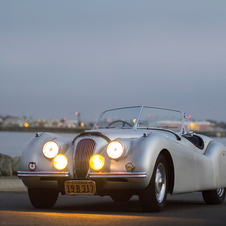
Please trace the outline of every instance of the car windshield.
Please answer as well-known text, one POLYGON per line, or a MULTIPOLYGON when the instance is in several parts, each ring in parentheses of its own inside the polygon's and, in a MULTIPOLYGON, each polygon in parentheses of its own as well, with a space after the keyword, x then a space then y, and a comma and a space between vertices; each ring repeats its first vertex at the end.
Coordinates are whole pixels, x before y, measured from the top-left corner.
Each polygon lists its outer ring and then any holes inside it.
POLYGON ((153 129, 151 128, 160 129, 168 129, 177 132, 181 131, 182 125, 182 113, 179 111, 150 107, 142 107, 134 107, 122 108, 110 110, 105 111, 100 118, 96 124, 94 129, 108 128, 106 129, 115 128, 119 128, 130 129, 134 127, 138 129, 153 129), (139 121, 138 119, 139 116, 139 121))
POLYGON ((129 128, 131 129, 136 121, 137 118, 140 111, 140 107, 127 107, 129 108, 124 108, 109 110, 104 112, 101 117, 97 123, 95 127, 96 129, 107 128, 129 128))
POLYGON ((147 107, 143 107, 143 109, 138 122, 137 127, 138 128, 142 129, 143 128, 157 128, 168 129, 177 132, 181 131, 182 125, 182 113, 178 111, 171 110, 158 108, 147 107))

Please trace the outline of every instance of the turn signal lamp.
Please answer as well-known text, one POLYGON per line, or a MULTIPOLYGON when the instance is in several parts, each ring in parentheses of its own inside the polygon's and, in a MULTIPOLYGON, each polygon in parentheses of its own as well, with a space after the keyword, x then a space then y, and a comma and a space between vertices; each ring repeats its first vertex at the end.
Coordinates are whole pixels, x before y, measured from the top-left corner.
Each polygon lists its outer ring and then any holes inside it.
POLYGON ((91 157, 89 161, 89 164, 92 169, 96 171, 98 171, 102 169, 105 163, 105 161, 104 157, 98 154, 96 154, 92 156, 91 157))
POLYGON ((61 170, 65 169, 68 164, 68 159, 66 158, 67 157, 61 154, 57 155, 53 160, 53 164, 54 166, 57 170, 61 170))

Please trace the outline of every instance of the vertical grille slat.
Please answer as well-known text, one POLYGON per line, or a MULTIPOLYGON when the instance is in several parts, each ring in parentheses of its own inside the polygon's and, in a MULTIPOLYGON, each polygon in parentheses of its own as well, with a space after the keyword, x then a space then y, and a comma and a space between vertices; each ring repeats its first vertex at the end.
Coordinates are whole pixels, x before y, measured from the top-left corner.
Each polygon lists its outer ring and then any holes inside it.
POLYGON ((89 169, 89 160, 90 158, 93 154, 95 146, 95 141, 91 139, 83 139, 78 142, 75 152, 75 171, 77 178, 85 178, 89 169))

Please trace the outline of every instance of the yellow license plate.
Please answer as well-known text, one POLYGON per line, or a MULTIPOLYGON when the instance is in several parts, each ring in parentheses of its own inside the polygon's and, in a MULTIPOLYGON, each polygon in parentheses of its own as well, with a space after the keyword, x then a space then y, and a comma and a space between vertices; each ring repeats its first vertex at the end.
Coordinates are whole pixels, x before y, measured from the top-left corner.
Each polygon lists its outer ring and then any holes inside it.
POLYGON ((65 181, 64 185, 65 189, 65 193, 69 195, 84 194, 95 194, 96 192, 96 183, 93 181, 86 180, 82 181, 68 180, 70 181, 65 181))

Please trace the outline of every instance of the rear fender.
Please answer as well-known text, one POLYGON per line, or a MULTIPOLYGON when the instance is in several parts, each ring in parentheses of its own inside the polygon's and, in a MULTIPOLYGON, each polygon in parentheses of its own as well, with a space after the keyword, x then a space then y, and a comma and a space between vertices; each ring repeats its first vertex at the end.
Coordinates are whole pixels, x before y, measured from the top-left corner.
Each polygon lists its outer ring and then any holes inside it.
POLYGON ((212 160, 213 168, 213 187, 214 189, 219 188, 226 187, 226 150, 225 146, 219 143, 215 142, 211 142, 208 147, 206 151, 205 156, 211 159, 212 160))

